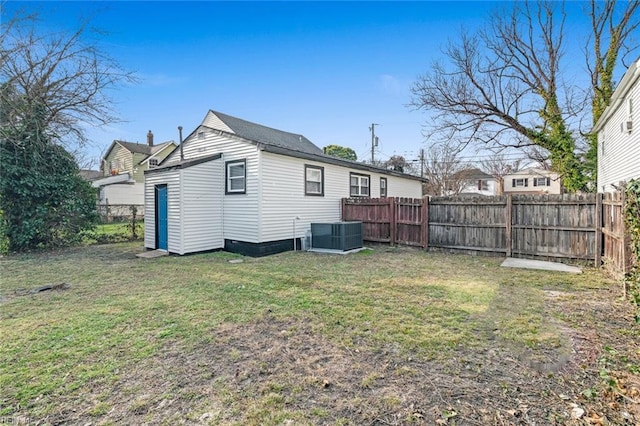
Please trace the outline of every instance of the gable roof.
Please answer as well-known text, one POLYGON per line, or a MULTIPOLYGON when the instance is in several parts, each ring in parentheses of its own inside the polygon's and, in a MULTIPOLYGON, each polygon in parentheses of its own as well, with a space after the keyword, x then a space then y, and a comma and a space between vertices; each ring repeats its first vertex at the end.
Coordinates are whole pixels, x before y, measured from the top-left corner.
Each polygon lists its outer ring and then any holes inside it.
POLYGON ((216 111, 210 110, 202 125, 224 131, 228 131, 244 138, 258 142, 267 145, 277 146, 283 148, 313 154, 323 154, 323 151, 304 136, 300 134, 291 133, 254 123, 216 111), (219 126, 218 120, 223 123, 227 128, 219 126), (216 116, 217 120, 210 116, 212 114, 216 116))
POLYGON ((172 144, 175 145, 175 141, 169 141, 159 144, 151 146, 144 144, 118 140, 114 140, 109 148, 103 157, 103 160, 107 158, 115 146, 119 145, 131 152, 134 153, 142 154, 148 157, 157 153, 172 144))
POLYGON ((558 175, 557 172, 537 167, 530 167, 511 173, 507 174, 503 177, 505 178, 513 176, 542 176, 546 177, 547 176, 552 177, 558 175))
MULTIPOLYGON (((373 172, 427 182, 426 178, 407 174, 355 161, 348 160, 328 155, 322 150, 301 134, 297 134, 275 129, 254 123, 215 111, 209 110, 201 124, 184 139, 183 143, 188 140, 203 128, 220 134, 238 138, 257 145, 259 149, 276 154, 292 157, 311 160, 360 170, 373 172)), ((173 153, 180 150, 179 144, 170 154, 161 161, 160 168, 172 165, 164 163, 171 158, 173 153)), ((179 160, 180 163, 191 160, 179 160)))
POLYGON ((457 172, 452 175, 456 178, 467 180, 486 180, 495 178, 492 175, 488 174, 477 168, 467 168, 457 172))

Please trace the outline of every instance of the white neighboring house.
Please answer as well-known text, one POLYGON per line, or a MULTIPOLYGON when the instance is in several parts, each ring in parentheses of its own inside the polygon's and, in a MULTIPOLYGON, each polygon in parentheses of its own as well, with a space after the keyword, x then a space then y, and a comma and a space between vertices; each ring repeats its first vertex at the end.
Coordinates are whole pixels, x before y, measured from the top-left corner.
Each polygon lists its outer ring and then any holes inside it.
POLYGON ((454 174, 454 185, 459 195, 479 195, 492 196, 497 194, 497 183, 495 178, 479 169, 475 168, 468 168, 454 174))
POLYGON ((311 223, 341 221, 341 200, 345 197, 379 197, 389 196, 418 198, 422 196, 422 178, 329 156, 303 136, 267 127, 214 111, 209 111, 200 125, 158 167, 145 171, 145 248, 160 249, 179 254, 219 249, 255 256, 267 255, 293 249, 293 239, 299 240, 308 234, 311 223))
POLYGON ((503 194, 562 194, 562 188, 561 181, 558 173, 540 168, 528 168, 517 172, 505 175, 503 179, 503 194))
POLYGON ((599 192, 611 192, 616 190, 615 186, 635 178, 640 178, 640 58, 626 72, 613 94, 609 105, 605 110, 593 129, 598 136, 598 164, 597 187, 599 192))

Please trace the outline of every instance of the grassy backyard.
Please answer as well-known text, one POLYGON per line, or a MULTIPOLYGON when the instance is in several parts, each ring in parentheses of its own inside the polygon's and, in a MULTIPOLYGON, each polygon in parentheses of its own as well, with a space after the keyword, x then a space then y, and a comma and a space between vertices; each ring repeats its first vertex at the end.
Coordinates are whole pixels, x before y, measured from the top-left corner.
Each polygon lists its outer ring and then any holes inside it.
POLYGON ((631 323, 631 306, 619 299, 620 287, 589 268, 581 275, 499 268, 500 259, 421 252, 417 250, 383 247, 347 256, 291 252, 254 260, 223 252, 142 260, 134 257, 143 248, 138 242, 85 247, 46 254, 11 256, 0 259, 0 418, 26 418, 46 424, 459 424, 591 424, 598 419, 613 424, 640 422, 637 374, 640 370, 639 329, 631 323), (32 292, 45 284, 63 285, 50 291, 32 292), (577 419, 576 407, 585 411, 577 419))

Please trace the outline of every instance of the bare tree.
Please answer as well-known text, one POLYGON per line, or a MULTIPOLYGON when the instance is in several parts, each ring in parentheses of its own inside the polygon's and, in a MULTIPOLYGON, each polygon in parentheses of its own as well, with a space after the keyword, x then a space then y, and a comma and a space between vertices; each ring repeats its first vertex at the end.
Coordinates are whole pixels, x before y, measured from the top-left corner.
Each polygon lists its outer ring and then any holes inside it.
POLYGON ((397 171, 408 174, 417 174, 414 165, 410 162, 406 160, 403 156, 399 155, 392 155, 388 160, 384 162, 383 167, 388 169, 397 171))
MULTIPOLYGON (((589 40, 593 48, 585 47, 586 60, 591 79, 592 126, 596 124, 609 104, 615 88, 613 78, 614 70, 620 58, 624 64, 625 57, 639 48, 638 41, 633 41, 632 36, 634 32, 640 25, 640 20, 635 19, 635 15, 640 8, 640 0, 624 1, 622 10, 616 7, 616 0, 598 2, 591 0, 588 14, 591 20, 592 36, 589 40)), ((589 138, 589 150, 587 154, 587 170, 595 183, 597 176, 597 135, 591 134, 589 138)))
MULTIPOLYGON (((72 151, 83 146, 86 142, 85 126, 98 126, 116 122, 117 118, 108 95, 109 91, 121 84, 135 81, 133 74, 125 71, 111 58, 102 52, 95 43, 85 41, 88 32, 86 23, 73 33, 42 33, 38 31, 38 23, 36 17, 16 15, 4 24, 0 33, 1 49, 0 72, 0 84, 4 89, 0 92, 3 110, 2 130, 8 131, 17 129, 25 122, 25 118, 37 116, 42 133, 49 141, 60 144, 72 151)), ((31 143, 35 141, 22 139, 12 141, 18 144, 31 143)))
POLYGON ((519 171, 521 167, 521 159, 513 160, 508 160, 504 154, 497 153, 482 161, 481 162, 481 166, 482 170, 496 179, 498 191, 497 190, 498 195, 503 194, 504 184, 504 176, 519 171))
POLYGON ((435 195, 433 196, 452 194, 458 194, 464 186, 465 176, 459 173, 465 169, 460 160, 460 151, 451 143, 436 143, 430 146, 426 152, 425 169, 425 177, 428 182, 424 184, 423 191, 423 195, 435 195))
POLYGON ((465 143, 475 142, 520 148, 535 146, 547 150, 553 168, 561 175, 566 189, 574 191, 586 188, 586 179, 577 149, 576 131, 570 124, 587 109, 584 98, 576 95, 577 88, 563 84, 560 74, 563 47, 565 12, 562 3, 544 1, 532 5, 528 2, 516 3, 509 15, 494 14, 487 28, 475 34, 462 34, 459 43, 450 43, 445 52, 448 64, 435 63, 428 72, 419 78, 412 88, 414 107, 435 111, 434 131, 445 138, 458 137, 465 143))

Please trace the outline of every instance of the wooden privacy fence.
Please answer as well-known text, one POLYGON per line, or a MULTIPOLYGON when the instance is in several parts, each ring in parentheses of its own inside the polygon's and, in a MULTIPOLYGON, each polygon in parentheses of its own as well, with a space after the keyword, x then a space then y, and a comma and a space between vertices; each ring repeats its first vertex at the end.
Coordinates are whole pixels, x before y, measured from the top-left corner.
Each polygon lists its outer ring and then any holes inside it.
POLYGON ((513 195, 487 197, 435 197, 418 199, 398 198, 393 197, 376 199, 356 198, 342 199, 342 220, 363 222, 364 240, 442 249, 490 253, 507 256, 590 260, 599 266, 603 256, 614 270, 625 272, 629 265, 628 254, 625 243, 621 201, 608 195, 604 200, 602 194, 513 195))
POLYGON ((630 271, 633 262, 630 239, 629 235, 626 232, 624 221, 624 213, 625 193, 622 191, 614 193, 606 193, 603 198, 602 205, 602 218, 603 246, 605 266, 609 271, 617 275, 622 275, 630 271))

